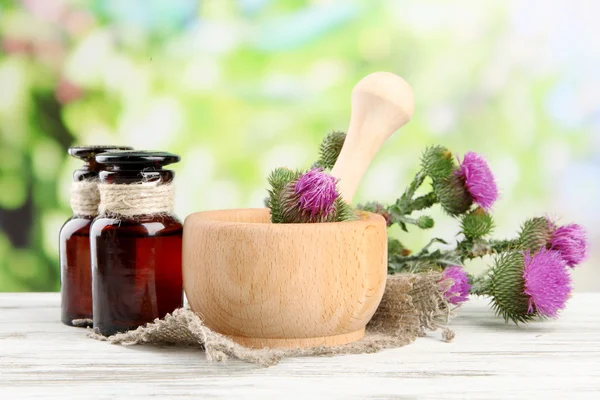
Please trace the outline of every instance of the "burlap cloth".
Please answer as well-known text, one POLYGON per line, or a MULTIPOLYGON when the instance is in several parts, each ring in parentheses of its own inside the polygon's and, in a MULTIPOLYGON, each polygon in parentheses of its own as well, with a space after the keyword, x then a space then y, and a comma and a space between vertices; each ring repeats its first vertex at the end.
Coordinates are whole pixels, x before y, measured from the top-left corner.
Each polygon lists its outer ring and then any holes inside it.
POLYGON ((436 271, 418 274, 400 274, 388 276, 385 292, 381 303, 372 319, 367 326, 365 337, 359 341, 341 346, 283 349, 253 349, 237 344, 226 336, 215 332, 204 325, 202 319, 189 309, 182 308, 135 330, 107 337, 91 332, 90 336, 96 339, 123 345, 146 344, 196 347, 205 351, 208 359, 212 361, 223 361, 230 357, 265 366, 276 365, 282 358, 302 356, 328 356, 346 354, 373 353, 383 349, 402 347, 412 342, 419 336, 423 336, 427 330, 436 330, 443 327, 442 339, 446 341, 451 341, 455 334, 443 325, 449 321, 451 309, 443 293, 453 284, 451 280, 441 281, 442 275, 436 271))

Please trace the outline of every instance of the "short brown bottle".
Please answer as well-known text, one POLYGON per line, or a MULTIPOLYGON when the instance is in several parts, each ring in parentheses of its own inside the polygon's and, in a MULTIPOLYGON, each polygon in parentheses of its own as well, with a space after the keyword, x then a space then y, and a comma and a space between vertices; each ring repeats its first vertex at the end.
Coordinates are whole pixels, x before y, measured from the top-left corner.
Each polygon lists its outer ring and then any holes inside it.
MULTIPOLYGON (((117 146, 83 146, 81 147, 72 147, 68 150, 70 155, 84 161, 84 165, 73 173, 73 187, 71 201, 74 215, 62 226, 59 236, 59 247, 61 274, 61 319, 64 324, 72 326, 75 319, 92 320, 92 303, 89 228, 97 213, 97 208, 99 201, 99 195, 97 191, 97 184, 98 174, 102 167, 95 162, 95 155, 106 151, 131 149, 131 147, 117 146)), ((77 326, 86 326, 85 321, 77 326)))
POLYGON ((97 155, 96 161, 107 168, 99 174, 101 198, 100 214, 94 221, 90 230, 93 285, 93 325, 95 331, 106 336, 136 328, 155 319, 161 318, 183 305, 182 265, 181 257, 183 228, 181 222, 172 212, 172 184, 174 173, 162 167, 179 161, 179 157, 171 153, 133 151, 129 152, 114 152, 97 155))

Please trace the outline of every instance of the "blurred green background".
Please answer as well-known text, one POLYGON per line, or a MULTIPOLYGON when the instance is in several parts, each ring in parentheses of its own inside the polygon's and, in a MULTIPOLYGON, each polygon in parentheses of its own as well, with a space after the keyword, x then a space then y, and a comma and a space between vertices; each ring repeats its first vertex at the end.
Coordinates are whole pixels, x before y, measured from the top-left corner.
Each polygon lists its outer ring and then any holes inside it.
MULTIPOLYGON (((69 193, 72 172, 80 164, 67 156, 66 148, 79 144, 118 144, 179 153, 183 161, 176 166, 178 187, 176 209, 181 218, 197 210, 262 206, 268 173, 276 166, 307 167, 315 160, 319 140, 330 130, 346 130, 349 118, 351 88, 361 77, 379 69, 402 75, 414 88, 416 104, 414 119, 385 144, 362 183, 358 200, 390 201, 399 196, 417 168, 419 155, 425 146, 439 142, 460 155, 471 149, 486 156, 497 176, 502 196, 495 209, 498 237, 512 235, 527 216, 546 214, 587 226, 593 251, 589 262, 574 272, 576 291, 600 290, 600 279, 595 248, 600 232, 600 93, 599 2, 574 0, 553 2, 520 0, 485 1, 270 0, 0 0, 0 291, 59 291, 58 232, 70 214, 69 193)), ((459 224, 436 210, 437 224, 434 233, 452 240, 459 224)), ((427 241, 425 234, 392 231, 415 249, 427 241)), ((486 262, 467 266, 475 273, 486 262)))

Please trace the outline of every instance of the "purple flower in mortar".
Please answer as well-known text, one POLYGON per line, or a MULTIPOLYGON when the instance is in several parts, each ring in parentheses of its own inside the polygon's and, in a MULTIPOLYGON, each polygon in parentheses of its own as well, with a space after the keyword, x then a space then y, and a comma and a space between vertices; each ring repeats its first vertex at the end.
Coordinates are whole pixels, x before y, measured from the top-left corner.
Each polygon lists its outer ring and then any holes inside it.
POLYGON ((459 159, 460 168, 456 173, 464 179, 466 189, 472 197, 474 202, 484 209, 489 210, 498 198, 498 189, 493 175, 485 159, 476 153, 472 152, 467 152, 464 156, 462 162, 459 159))
POLYGON ((537 312, 541 316, 557 318, 558 311, 564 308, 571 292, 571 279, 564 260, 560 252, 542 247, 538 252, 532 255, 530 251, 523 252, 524 260, 524 269, 523 274, 525 291, 524 292, 529 298, 529 313, 537 312))
MULTIPOLYGON (((572 268, 576 266, 587 259, 589 249, 586 232, 584 228, 577 224, 569 224, 553 229, 550 241, 550 245, 551 249, 559 251, 568 266, 572 268)), ((548 223, 553 227, 556 225, 548 219, 548 223)))
POLYGON ((467 274, 462 267, 454 265, 447 268, 443 271, 443 280, 451 279, 453 283, 451 287, 445 291, 444 295, 449 302, 455 305, 462 303, 468 300, 471 287, 467 274))
POLYGON ((295 192, 299 197, 299 205, 301 210, 310 214, 311 218, 317 215, 327 216, 332 209, 335 202, 338 197, 338 193, 336 187, 337 179, 318 168, 314 168, 300 176, 297 181, 294 188, 295 192))

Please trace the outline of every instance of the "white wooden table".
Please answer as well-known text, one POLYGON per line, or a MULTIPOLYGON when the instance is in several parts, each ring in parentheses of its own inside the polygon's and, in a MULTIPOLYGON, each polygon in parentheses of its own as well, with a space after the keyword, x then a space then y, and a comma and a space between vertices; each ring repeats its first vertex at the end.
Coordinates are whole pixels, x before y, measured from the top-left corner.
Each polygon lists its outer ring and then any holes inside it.
POLYGON ((264 368, 241 362, 210 363, 199 350, 142 346, 124 347, 88 339, 83 329, 64 326, 59 321, 59 294, 0 294, 0 400, 37 397, 62 399, 81 398, 91 399, 186 398, 329 398, 354 399, 389 398, 526 398, 532 400, 552 398, 600 398, 600 294, 576 294, 560 320, 536 323, 523 327, 508 325, 493 316, 482 298, 469 301, 451 325, 457 335, 452 343, 441 342, 439 333, 433 333, 404 348, 384 351, 376 354, 340 356, 331 358, 298 358, 285 360, 277 366, 264 368))

